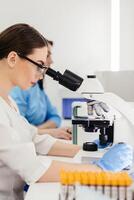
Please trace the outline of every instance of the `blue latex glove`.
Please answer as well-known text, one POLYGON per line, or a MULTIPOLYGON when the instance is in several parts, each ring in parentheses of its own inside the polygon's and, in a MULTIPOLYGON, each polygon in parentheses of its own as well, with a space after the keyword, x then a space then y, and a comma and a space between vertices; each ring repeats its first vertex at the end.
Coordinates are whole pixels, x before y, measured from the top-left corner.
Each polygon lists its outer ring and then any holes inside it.
POLYGON ((103 110, 105 112, 109 112, 110 109, 109 108, 106 103, 94 100, 90 100, 89 102, 88 100, 88 113, 89 115, 93 115, 93 111, 95 111, 96 115, 101 116, 103 115, 103 110))
POLYGON ((131 166, 133 161, 133 150, 132 146, 129 145, 125 143, 117 143, 119 144, 115 144, 112 148, 111 146, 110 150, 105 153, 102 158, 97 161, 94 162, 94 164, 98 165, 100 167, 104 170, 109 171, 116 171, 114 172, 120 171, 131 166))

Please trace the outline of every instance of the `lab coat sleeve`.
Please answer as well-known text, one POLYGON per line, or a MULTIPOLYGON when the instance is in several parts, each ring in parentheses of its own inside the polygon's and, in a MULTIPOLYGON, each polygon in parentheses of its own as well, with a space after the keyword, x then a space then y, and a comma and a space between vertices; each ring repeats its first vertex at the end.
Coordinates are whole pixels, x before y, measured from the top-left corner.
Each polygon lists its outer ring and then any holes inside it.
POLYGON ((49 157, 41 156, 37 156, 34 143, 32 142, 21 142, 20 138, 18 137, 17 139, 15 130, 10 127, 3 124, 0 124, 0 160, 5 166, 9 167, 9 169, 13 170, 16 174, 20 175, 24 181, 25 181, 29 184, 31 184, 37 181, 45 172, 49 167, 52 161, 47 158, 49 157))
POLYGON ((57 140, 58 139, 56 139, 53 137, 47 134, 41 135, 39 135, 37 134, 34 139, 35 140, 33 140, 35 144, 36 152, 40 155, 47 155, 49 151, 57 140))

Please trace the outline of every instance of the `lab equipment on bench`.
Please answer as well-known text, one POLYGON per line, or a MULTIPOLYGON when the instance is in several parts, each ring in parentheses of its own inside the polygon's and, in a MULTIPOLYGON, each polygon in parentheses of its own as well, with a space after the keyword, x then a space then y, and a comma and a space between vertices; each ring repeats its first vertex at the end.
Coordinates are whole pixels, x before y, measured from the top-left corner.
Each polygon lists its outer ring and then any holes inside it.
POLYGON ((96 77, 96 75, 87 75, 84 79, 81 77, 77 75, 69 70, 64 70, 66 71, 62 74, 58 71, 53 70, 52 68, 48 68, 46 72, 46 74, 52 78, 54 79, 52 80, 58 81, 60 85, 62 85, 67 88, 73 91, 77 91, 80 94, 99 94, 104 92, 104 90, 101 84, 96 77), (90 79, 90 83, 89 81, 90 79))
MULTIPOLYGON (((103 93, 105 94, 98 95, 94 94, 93 96, 96 100, 104 102, 111 107, 112 107, 114 115, 114 143, 123 142, 127 143, 133 146, 134 147, 134 110, 131 106, 130 104, 120 97, 113 93, 103 93)), ((90 94, 89 96, 88 93, 86 98, 90 98, 90 94)))
MULTIPOLYGON (((111 93, 106 93, 102 94, 98 94, 100 95, 94 94, 93 93, 92 98, 106 103, 110 106, 110 112, 98 117, 99 116, 89 115, 88 112, 88 108, 86 103, 82 102, 77 102, 73 104, 73 110, 75 110, 76 111, 72 113, 73 135, 73 142, 78 144, 83 145, 84 142, 92 142, 95 140, 100 140, 99 136, 99 132, 98 131, 97 132, 95 126, 98 122, 109 126, 105 128, 106 137, 102 137, 109 140, 106 141, 111 140, 110 142, 116 143, 123 142, 127 143, 133 146, 134 148, 134 109, 129 105, 130 104, 115 94, 111 93), (90 133, 90 124, 92 128, 92 122, 94 125, 94 131, 90 133), (89 127, 89 130, 84 128, 83 129, 83 125, 89 127), (108 130, 108 135, 107 133, 108 130)), ((90 98, 90 94, 86 94, 86 99, 90 98)))
POLYGON ((96 141, 99 137, 99 146, 104 147, 108 145, 113 143, 114 137, 114 120, 110 121, 110 119, 105 119, 105 117, 103 116, 99 116, 90 115, 88 112, 88 107, 87 103, 83 102, 74 102, 72 107, 73 113, 72 111, 72 116, 73 136, 73 143, 76 144, 83 145, 84 150, 86 150, 86 146, 87 146, 87 150, 92 151, 98 150, 96 148, 96 144, 90 143, 93 142, 96 138, 96 141), (89 143, 84 143, 86 142, 91 142, 89 143))
POLYGON ((132 180, 130 176, 125 172, 87 172, 79 171, 81 172, 73 171, 66 171, 62 170, 60 175, 61 189, 59 196, 59 200, 82 200, 84 197, 84 200, 89 200, 87 199, 94 200, 98 200, 96 199, 103 200, 130 200, 134 200, 133 191, 131 187, 132 183, 132 180))
POLYGON ((102 116, 103 114, 103 110, 105 112, 109 112, 110 110, 108 106, 106 106, 108 105, 103 102, 94 100, 89 100, 87 101, 88 107, 88 114, 92 115, 94 110, 97 116, 102 116))
MULTIPOLYGON (((96 94, 100 94, 104 93, 104 91, 103 87, 96 77, 96 75, 87 75, 83 80, 83 78, 68 70, 64 70, 66 71, 62 74, 58 71, 53 70, 52 68, 48 68, 46 72, 46 74, 52 78, 54 79, 52 80, 58 81, 60 85, 61 85, 73 91, 78 91, 76 92, 82 95, 91 94, 89 95, 96 94)), ((96 112, 100 113, 101 109, 102 109, 106 112, 108 112, 108 107, 103 102, 99 102, 95 101, 90 102, 91 104, 89 105, 89 101, 85 99, 88 104, 88 106, 95 108, 96 112)))
MULTIPOLYGON (((110 120, 111 126, 110 124, 112 130, 114 134, 113 139, 114 137, 114 143, 123 142, 125 142, 134 146, 134 136, 133 132, 134 128, 134 110, 132 110, 131 106, 128 105, 128 103, 118 96, 112 93, 104 93, 103 87, 94 75, 89 76, 89 77, 84 79, 81 77, 68 70, 66 70, 63 75, 59 72, 54 71, 53 69, 49 68, 46 73, 48 75, 65 87, 73 91, 77 91, 77 92, 82 94, 82 96, 88 100, 90 99, 99 101, 100 102, 105 102, 117 111, 117 114, 115 115, 113 120, 110 120)), ((83 114, 87 116, 87 111, 83 114)), ((102 123, 103 120, 100 119, 102 123)), ((104 119, 107 120, 107 118, 104 119)), ((90 119, 91 121, 91 116, 90 119)))
MULTIPOLYGON (((66 71, 62 74, 58 71, 52 70, 54 69, 49 68, 46 73, 48 75, 65 87, 73 91, 76 91, 77 89, 77 92, 83 95, 84 94, 100 94, 104 92, 103 88, 99 81, 97 80, 95 75, 89 75, 84 79, 79 76, 68 70, 64 70, 66 71)), ((107 143, 106 134, 103 132, 105 132, 105 128, 102 128, 100 123, 99 120, 97 120, 93 122, 95 123, 96 122, 101 128, 101 136, 100 134, 101 139, 101 143, 107 143)), ((86 105, 88 104, 88 106, 93 107, 93 109, 96 108, 95 110, 99 112, 100 112, 100 109, 101 105, 99 105, 99 102, 94 101, 94 104, 92 100, 89 106, 89 100, 88 102, 86 100, 86 105), (92 102, 92 106, 91 104, 92 102), (97 105, 98 104, 98 107, 97 105)), ((106 109, 103 105, 105 104, 102 104, 102 108, 106 111, 107 111, 107 107, 106 109)), ((87 120, 87 126, 84 128, 88 129, 89 128, 88 125, 89 124, 87 120)), ((104 122, 106 126, 108 121, 104 120, 106 121, 104 122)), ((76 143, 76 141, 73 142, 76 143)), ((91 108, 90 111, 91 113, 91 108)), ((85 122, 84 123, 85 125, 85 122)), ((92 124, 93 126, 93 123, 92 124)), ((91 124, 90 125, 91 127, 91 124)), ((92 128, 93 130, 93 127, 92 128)))

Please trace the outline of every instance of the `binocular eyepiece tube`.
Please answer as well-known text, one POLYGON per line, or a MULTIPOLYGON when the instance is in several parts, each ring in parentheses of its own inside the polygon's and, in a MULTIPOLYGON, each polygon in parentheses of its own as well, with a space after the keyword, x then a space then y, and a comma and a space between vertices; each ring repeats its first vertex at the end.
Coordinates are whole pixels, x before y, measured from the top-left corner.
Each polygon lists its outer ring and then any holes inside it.
POLYGON ((83 80, 84 79, 79 76, 68 70, 64 70, 66 71, 62 74, 58 71, 52 70, 54 69, 49 68, 46 73, 47 75, 51 77, 55 80, 59 82, 59 84, 60 84, 69 89, 73 91, 75 91, 79 88, 83 81, 83 80))

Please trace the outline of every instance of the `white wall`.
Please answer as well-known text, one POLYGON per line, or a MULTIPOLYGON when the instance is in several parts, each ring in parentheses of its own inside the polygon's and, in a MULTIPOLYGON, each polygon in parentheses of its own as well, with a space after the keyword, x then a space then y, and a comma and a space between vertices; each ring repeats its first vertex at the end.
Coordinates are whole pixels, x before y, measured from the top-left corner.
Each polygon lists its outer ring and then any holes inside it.
POLYGON ((120 18, 121 22, 120 26, 121 30, 120 43, 120 69, 122 70, 126 70, 130 69, 134 70, 134 0, 121 0, 120 3, 121 7, 120 8, 120 13, 121 17, 120 18))
MULTIPOLYGON (((8 26, 19 22, 23 22, 31 24, 37 28, 49 39, 53 40, 55 43, 53 51, 53 58, 55 66, 55 69, 63 71, 67 68, 79 74, 88 74, 92 71, 99 69, 103 69, 108 70, 110 66, 110 0, 25 0, 21 1, 15 0, 10 1, 8 0, 0 1, 0 17, 1 21, 0 26, 0 31, 8 26)), ((47 78, 47 88, 48 92, 51 97, 52 101, 60 108, 59 93, 54 82, 47 78)))
POLYGON ((109 66, 109 33, 110 11, 110 0, 67 0, 69 1, 63 0, 25 0, 21 1, 15 0, 10 1, 8 0, 1 1, 0 12, 0 17, 1 21, 0 26, 0 30, 14 23, 19 22, 23 22, 30 23, 43 32, 45 36, 55 41, 55 45, 54 54, 55 65, 59 66, 59 68, 68 67, 76 70, 88 72, 88 68, 97 68, 101 67, 106 68, 109 66))

